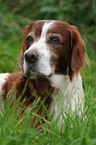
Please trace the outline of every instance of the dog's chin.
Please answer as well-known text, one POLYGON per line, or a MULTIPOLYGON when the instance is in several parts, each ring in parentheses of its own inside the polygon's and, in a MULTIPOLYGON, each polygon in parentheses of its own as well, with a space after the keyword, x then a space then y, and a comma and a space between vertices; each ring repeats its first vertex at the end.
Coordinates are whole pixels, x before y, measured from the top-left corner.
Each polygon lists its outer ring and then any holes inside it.
POLYGON ((37 72, 28 71, 25 73, 24 71, 24 76, 31 79, 40 78, 44 79, 45 78, 50 78, 52 75, 52 73, 48 74, 37 72))

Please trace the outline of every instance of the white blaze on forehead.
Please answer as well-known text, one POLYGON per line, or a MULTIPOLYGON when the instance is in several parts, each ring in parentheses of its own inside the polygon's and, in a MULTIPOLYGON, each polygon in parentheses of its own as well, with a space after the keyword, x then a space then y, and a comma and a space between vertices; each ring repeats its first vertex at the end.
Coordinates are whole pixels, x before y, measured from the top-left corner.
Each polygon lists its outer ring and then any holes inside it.
POLYGON ((52 27, 53 23, 53 21, 49 22, 46 22, 43 27, 42 30, 41 36, 39 42, 39 47, 40 45, 39 52, 41 54, 41 58, 38 64, 38 68, 40 71, 42 73, 46 75, 50 75, 52 73, 52 69, 50 65, 50 59, 51 55, 47 45, 46 42, 48 30, 52 27))
POLYGON ((54 23, 54 21, 50 21, 52 22, 46 22, 43 26, 41 35, 41 39, 42 37, 46 39, 47 33, 50 28, 51 28, 54 23))

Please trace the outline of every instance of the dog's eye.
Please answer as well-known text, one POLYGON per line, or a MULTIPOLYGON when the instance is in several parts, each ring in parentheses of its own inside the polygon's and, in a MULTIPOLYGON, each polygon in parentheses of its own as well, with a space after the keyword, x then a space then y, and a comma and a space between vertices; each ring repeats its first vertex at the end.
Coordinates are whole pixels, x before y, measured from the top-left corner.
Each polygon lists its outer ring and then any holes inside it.
POLYGON ((49 39, 49 43, 59 43, 60 41, 59 37, 50 37, 49 39))
POLYGON ((28 36, 27 39, 28 42, 31 43, 33 42, 33 38, 30 36, 28 36))

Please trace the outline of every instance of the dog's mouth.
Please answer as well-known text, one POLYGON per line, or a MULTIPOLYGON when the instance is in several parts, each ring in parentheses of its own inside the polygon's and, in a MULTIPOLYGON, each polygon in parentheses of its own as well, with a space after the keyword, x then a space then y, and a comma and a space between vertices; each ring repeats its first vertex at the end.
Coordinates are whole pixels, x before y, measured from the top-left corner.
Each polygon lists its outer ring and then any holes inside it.
POLYGON ((44 74, 38 75, 38 78, 43 78, 41 79, 45 78, 49 78, 52 77, 52 73, 48 74, 50 75, 46 75, 44 74))
POLYGON ((29 68, 29 70, 28 68, 26 72, 24 72, 25 77, 33 79, 38 78, 43 78, 41 79, 48 78, 52 77, 52 72, 48 74, 41 72, 38 71, 33 68, 29 68))

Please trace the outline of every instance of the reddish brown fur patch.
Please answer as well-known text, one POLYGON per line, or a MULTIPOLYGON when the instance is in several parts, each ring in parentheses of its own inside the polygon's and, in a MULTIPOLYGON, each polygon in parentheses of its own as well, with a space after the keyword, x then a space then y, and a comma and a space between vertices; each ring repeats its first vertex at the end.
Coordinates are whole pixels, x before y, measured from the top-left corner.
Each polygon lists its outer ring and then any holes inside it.
POLYGON ((8 78, 7 78, 5 83, 2 89, 4 90, 5 94, 6 96, 7 94, 8 93, 11 88, 12 90, 12 87, 14 83, 15 82, 20 79, 23 74, 23 72, 19 72, 15 73, 11 73, 8 78))
POLYGON ((7 95, 10 89, 12 89, 14 94, 15 90, 16 92, 16 97, 18 98, 22 93, 25 85, 27 81, 28 80, 28 84, 27 84, 24 94, 23 94, 21 99, 24 100, 22 99, 26 98, 30 100, 32 100, 31 103, 32 103, 34 99, 32 99, 36 97, 36 96, 38 97, 45 96, 45 94, 49 93, 49 94, 53 92, 53 88, 51 87, 49 82, 46 78, 42 78, 30 79, 29 80, 26 77, 24 77, 22 72, 18 72, 20 73, 14 73, 10 74, 8 78, 7 78, 5 83, 3 87, 4 93, 5 91, 5 96, 7 95))
MULTIPOLYGON (((10 90, 11 88, 12 90, 12 94, 13 96, 14 94, 16 95, 16 99, 20 97, 21 97, 20 99, 20 103, 18 105, 22 104, 22 100, 24 102, 23 105, 27 107, 26 108, 24 107, 25 109, 31 107, 32 104, 34 100, 40 98, 40 100, 38 104, 36 105, 40 108, 39 109, 37 113, 39 115, 41 115, 44 110, 43 106, 45 106, 49 109, 50 106, 52 101, 52 95, 54 92, 54 88, 51 87, 49 81, 45 78, 37 78, 33 80, 29 79, 28 79, 24 77, 22 72, 18 73, 14 73, 10 74, 6 81, 6 82, 3 87, 3 91, 5 92, 4 95, 4 100, 6 100, 6 97, 8 93, 10 90), (24 91, 24 88, 25 86, 27 81, 28 81, 27 85, 24 91), (43 100, 43 105, 41 105, 41 104, 43 100), (23 91, 23 95, 22 93, 23 91)), ((12 99, 12 95, 10 101, 11 101, 11 102, 10 106, 11 108, 14 103, 12 99)), ((37 117, 35 117, 32 122, 33 123, 35 123, 37 117)), ((40 123, 39 121, 36 126, 36 127, 41 124, 40 123)), ((45 121, 41 120, 39 120, 43 122, 45 121)), ((47 119, 47 116, 46 117, 47 119)))
POLYGON ((71 55, 70 70, 70 76, 72 80, 73 75, 79 72, 82 67, 83 67, 84 63, 85 56, 86 52, 85 44, 81 37, 81 36, 78 30, 75 26, 71 26, 71 30, 72 28, 71 33, 71 46, 72 44, 71 52, 72 54, 71 55))
POLYGON ((44 26, 45 21, 37 21, 36 23, 35 21, 32 27, 31 31, 33 31, 36 38, 39 38, 41 36, 42 30, 43 24, 44 26))

